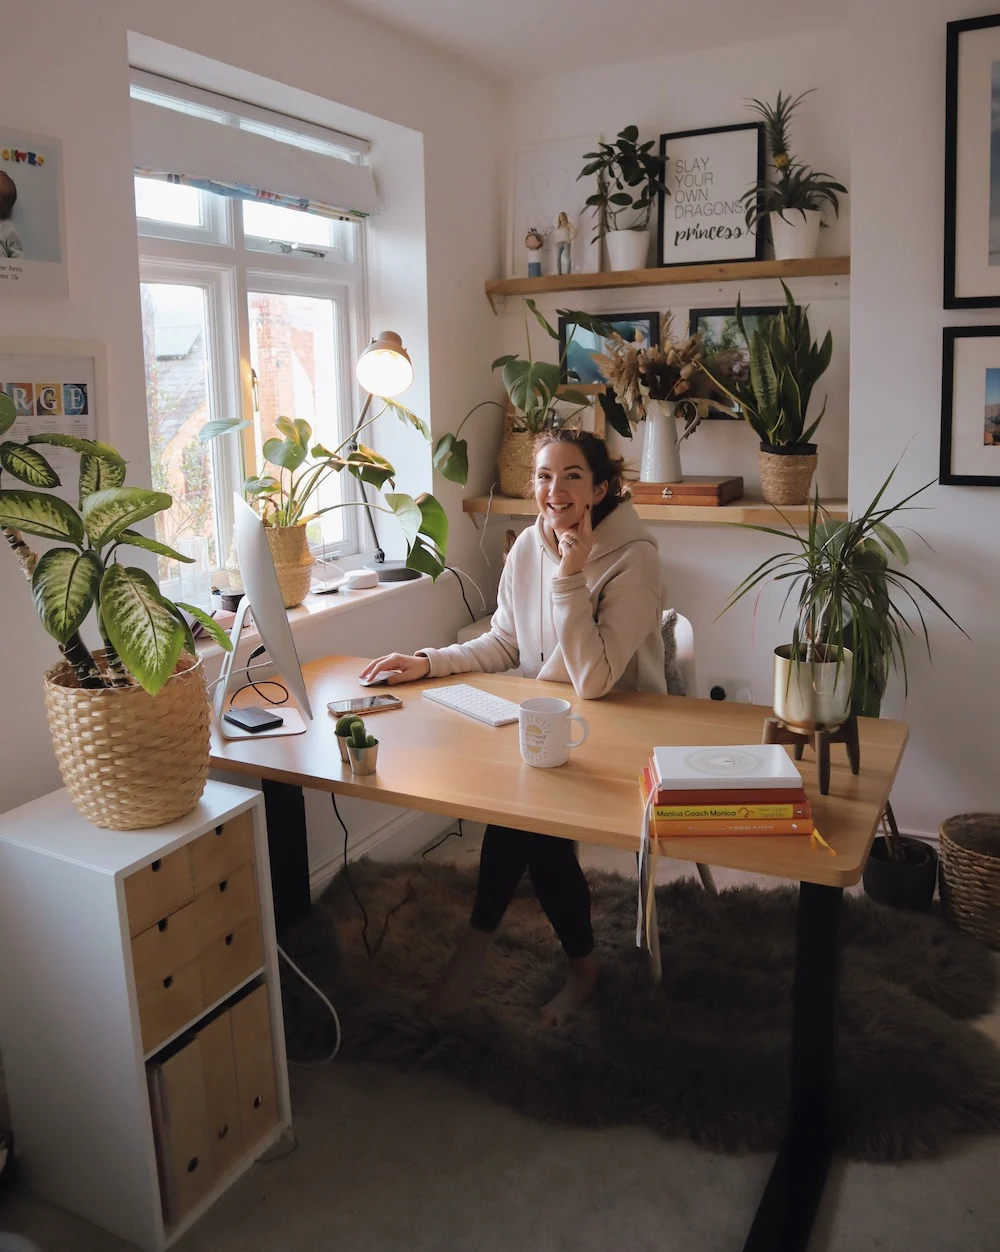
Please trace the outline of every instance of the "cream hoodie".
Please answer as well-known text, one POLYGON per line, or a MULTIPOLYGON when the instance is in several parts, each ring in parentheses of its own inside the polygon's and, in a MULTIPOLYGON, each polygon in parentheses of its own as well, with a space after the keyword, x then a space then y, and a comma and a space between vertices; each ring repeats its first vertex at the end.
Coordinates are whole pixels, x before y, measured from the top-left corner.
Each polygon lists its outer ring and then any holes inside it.
POLYGON ((662 636, 659 550, 629 501, 624 501, 594 528, 595 543, 583 572, 567 577, 556 577, 559 558, 545 540, 542 519, 519 535, 507 557, 498 591, 498 603, 489 632, 466 643, 418 651, 429 659, 431 678, 466 672, 498 672, 521 665, 524 676, 572 684, 580 698, 597 699, 613 689, 666 692, 662 636))

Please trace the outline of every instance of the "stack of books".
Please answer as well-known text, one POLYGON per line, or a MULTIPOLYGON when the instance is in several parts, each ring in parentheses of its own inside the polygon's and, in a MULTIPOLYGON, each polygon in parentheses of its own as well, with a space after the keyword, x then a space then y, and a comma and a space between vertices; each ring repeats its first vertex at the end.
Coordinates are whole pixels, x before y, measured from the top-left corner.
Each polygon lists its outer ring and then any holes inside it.
POLYGON ((656 747, 648 765, 641 770, 640 787, 644 808, 653 795, 649 834, 659 841, 673 837, 811 835, 813 831, 812 814, 799 772, 781 745, 741 745, 729 747, 656 747))

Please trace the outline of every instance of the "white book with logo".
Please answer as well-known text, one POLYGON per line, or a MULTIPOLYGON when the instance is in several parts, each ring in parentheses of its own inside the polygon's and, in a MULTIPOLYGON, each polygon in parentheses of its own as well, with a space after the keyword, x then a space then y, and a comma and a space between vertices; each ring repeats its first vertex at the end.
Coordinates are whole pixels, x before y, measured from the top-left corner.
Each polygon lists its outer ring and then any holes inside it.
POLYGON ((674 746, 653 748, 653 760, 660 790, 690 790, 789 789, 802 787, 802 777, 782 745, 762 744, 729 746, 674 746))

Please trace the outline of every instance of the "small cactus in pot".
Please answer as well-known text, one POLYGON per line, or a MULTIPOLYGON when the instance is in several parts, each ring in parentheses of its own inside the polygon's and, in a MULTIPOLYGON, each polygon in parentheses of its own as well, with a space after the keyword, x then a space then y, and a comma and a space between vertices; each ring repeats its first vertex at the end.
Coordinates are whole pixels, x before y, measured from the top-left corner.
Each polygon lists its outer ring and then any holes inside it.
POLYGON ((339 717, 334 728, 341 759, 345 764, 349 764, 350 759, 347 750, 347 745, 353 725, 357 722, 363 727, 363 720, 352 713, 339 717))
POLYGON ((375 773, 377 756, 378 740, 366 732, 363 720, 357 717, 352 723, 349 734, 346 738, 346 745, 352 773, 356 775, 369 775, 375 773))

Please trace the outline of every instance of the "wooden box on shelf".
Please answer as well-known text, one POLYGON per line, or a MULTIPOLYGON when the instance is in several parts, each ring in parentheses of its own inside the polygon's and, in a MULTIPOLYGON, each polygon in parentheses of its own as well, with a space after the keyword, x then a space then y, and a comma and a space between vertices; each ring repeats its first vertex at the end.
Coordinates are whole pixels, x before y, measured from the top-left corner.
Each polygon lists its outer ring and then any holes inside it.
POLYGON ((118 832, 94 828, 78 814, 62 790, 0 817, 0 1037, 14 1130, 30 1188, 149 1252, 158 1252, 171 1244, 291 1125, 263 800, 258 792, 210 781, 198 806, 184 818, 155 830, 118 832))
POLYGON ((743 478, 738 476, 686 476, 682 481, 671 483, 634 482, 630 484, 630 491, 633 502, 639 504, 720 507, 743 497, 743 478))

